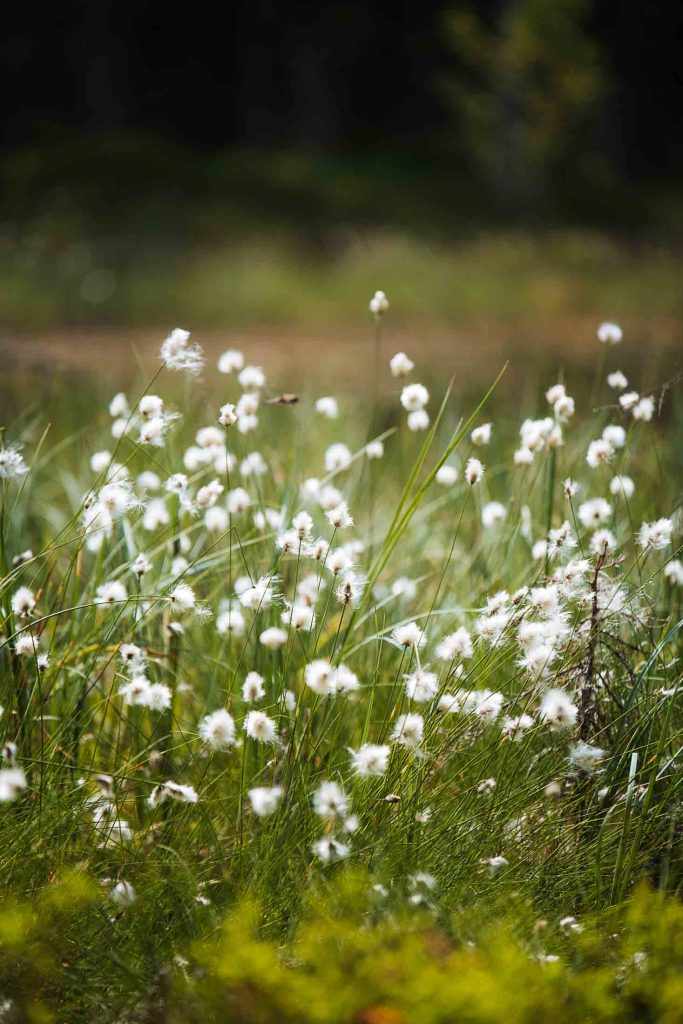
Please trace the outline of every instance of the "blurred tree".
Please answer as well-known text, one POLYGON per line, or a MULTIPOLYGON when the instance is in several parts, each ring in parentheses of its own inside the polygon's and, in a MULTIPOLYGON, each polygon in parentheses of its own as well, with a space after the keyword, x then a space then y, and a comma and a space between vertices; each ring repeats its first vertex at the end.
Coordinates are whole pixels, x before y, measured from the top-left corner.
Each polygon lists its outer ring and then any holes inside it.
POLYGON ((443 81, 444 93, 459 122, 456 129, 463 155, 501 200, 543 209, 548 205, 551 180, 560 170, 564 176, 577 166, 577 157, 596 103, 606 89, 598 45, 586 30, 591 12, 591 0, 509 0, 493 7, 449 11, 444 20, 447 40, 458 63, 443 81))

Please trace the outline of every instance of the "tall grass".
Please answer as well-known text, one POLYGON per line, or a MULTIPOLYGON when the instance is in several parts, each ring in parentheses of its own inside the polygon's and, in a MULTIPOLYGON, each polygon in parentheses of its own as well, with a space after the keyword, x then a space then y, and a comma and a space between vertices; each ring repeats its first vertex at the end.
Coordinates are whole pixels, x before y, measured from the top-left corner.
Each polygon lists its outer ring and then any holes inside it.
MULTIPOLYGON (((73 898, 85 906, 83 934, 70 937, 54 1012, 74 1020, 113 1006, 111 1020, 166 1012, 169 970, 185 963, 191 939, 212 937, 221 914, 249 900, 251 924, 276 945, 296 936, 314 901, 350 882, 360 923, 387 929, 417 913, 449 930, 454 913, 485 924, 505 918, 521 942, 532 943, 532 924, 512 924, 510 906, 527 906, 532 919, 596 918, 606 929, 639 878, 668 894, 680 890, 681 628, 679 400, 675 387, 635 397, 606 384, 621 348, 601 347, 594 409, 590 383, 550 380, 536 407, 523 410, 506 389, 504 366, 469 410, 461 407, 460 388, 429 375, 431 395, 417 387, 419 366, 401 380, 388 373, 389 329, 367 344, 369 378, 377 354, 387 400, 344 394, 316 409, 312 377, 299 396, 283 395, 237 353, 197 377, 202 355, 182 331, 167 338, 159 370, 133 394, 114 396, 109 412, 93 395, 62 394, 62 407, 37 408, 4 430, 2 462, 0 703, 5 765, 0 775, 0 860, 3 891, 23 901, 4 940, 13 968, 1 980, 27 1020, 33 1017, 22 965, 45 956, 31 937, 54 884, 75 869, 86 876, 73 898)), ((262 992, 262 1008, 234 1019, 280 1019, 262 992)), ((45 911, 46 928, 59 929, 59 914, 45 911)))

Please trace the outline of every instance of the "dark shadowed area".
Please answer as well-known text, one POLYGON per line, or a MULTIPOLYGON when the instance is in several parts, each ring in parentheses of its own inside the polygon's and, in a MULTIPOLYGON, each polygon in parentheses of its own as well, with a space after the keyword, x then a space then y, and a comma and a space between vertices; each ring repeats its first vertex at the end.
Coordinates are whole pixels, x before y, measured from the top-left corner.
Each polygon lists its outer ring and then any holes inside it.
POLYGON ((480 3, 440 0, 423 3, 236 3, 227 14, 208 5, 176 11, 156 2, 92 0, 36 13, 35 5, 11 5, 0 49, 13 84, 0 98, 3 147, 0 159, 0 346, 10 360, 125 372, 133 343, 144 348, 176 324, 232 341, 236 337, 305 368, 323 340, 328 357, 343 368, 367 331, 367 299, 376 287, 390 294, 395 343, 414 336, 437 357, 457 351, 456 366, 476 352, 536 353, 557 345, 571 359, 593 340, 595 324, 606 317, 629 323, 643 356, 677 346, 681 322, 680 253, 683 199, 683 9, 676 3, 516 0, 480 3))

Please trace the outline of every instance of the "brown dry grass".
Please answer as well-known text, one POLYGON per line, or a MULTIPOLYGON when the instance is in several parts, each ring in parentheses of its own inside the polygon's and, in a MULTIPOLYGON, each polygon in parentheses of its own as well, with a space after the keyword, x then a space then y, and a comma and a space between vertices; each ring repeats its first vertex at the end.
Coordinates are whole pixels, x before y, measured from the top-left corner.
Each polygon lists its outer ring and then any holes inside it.
MULTIPOLYGON (((396 325, 389 319, 384 326, 382 346, 385 358, 399 350, 408 351, 431 376, 471 378, 473 382, 489 378, 509 359, 513 373, 560 362, 566 369, 587 370, 594 365, 596 355, 595 322, 588 316, 548 323, 481 318, 477 321, 450 325, 433 322, 396 325)), ((211 362, 227 347, 243 348, 250 362, 267 366, 270 380, 281 381, 293 389, 304 373, 328 384, 330 390, 354 387, 366 373, 372 350, 372 327, 343 327, 318 330, 268 327, 196 333, 211 362)), ((74 329, 33 334, 6 333, 0 337, 0 353, 5 367, 94 375, 124 384, 141 366, 145 374, 153 372, 159 346, 167 327, 155 329, 74 329)), ((654 383, 663 365, 672 365, 681 349, 681 324, 674 318, 661 317, 624 323, 625 342, 613 362, 638 373, 642 383, 654 383)))

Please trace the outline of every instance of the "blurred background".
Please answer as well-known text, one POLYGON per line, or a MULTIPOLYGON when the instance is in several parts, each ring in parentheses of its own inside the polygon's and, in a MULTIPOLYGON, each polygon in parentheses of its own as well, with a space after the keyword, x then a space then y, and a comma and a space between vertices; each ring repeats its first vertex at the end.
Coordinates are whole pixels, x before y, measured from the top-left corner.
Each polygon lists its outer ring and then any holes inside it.
POLYGON ((131 342, 142 352, 175 324, 188 327, 216 348, 244 339, 286 362, 320 360, 320 339, 337 342, 329 367, 344 368, 367 338, 367 300, 377 287, 389 293, 395 345, 418 343, 464 367, 489 351, 494 362, 511 347, 578 358, 594 350, 595 324, 605 318, 622 321, 640 359, 677 351, 683 304, 679 256, 683 242, 683 4, 650 0, 449 0, 283 3, 267 0, 175 8, 152 0, 82 0, 63 5, 12 4, 4 11, 0 223, 0 350, 11 360, 69 362, 118 369, 130 362, 131 342))

